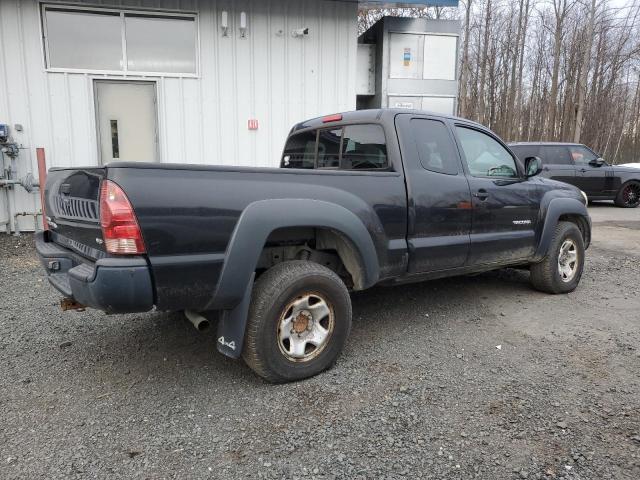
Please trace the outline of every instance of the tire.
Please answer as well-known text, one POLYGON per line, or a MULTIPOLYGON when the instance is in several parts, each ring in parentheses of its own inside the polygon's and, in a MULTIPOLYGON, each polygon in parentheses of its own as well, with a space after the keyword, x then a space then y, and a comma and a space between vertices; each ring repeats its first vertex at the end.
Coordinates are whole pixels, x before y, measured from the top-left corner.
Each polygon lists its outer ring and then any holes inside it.
POLYGON ((581 231, 574 223, 560 221, 557 226, 546 257, 541 262, 530 265, 530 281, 535 289, 548 293, 555 294, 572 292, 578 286, 583 272, 585 256, 584 242, 581 231), (571 252, 575 252, 575 262, 570 262, 571 252))
POLYGON ((352 318, 351 300, 345 284, 333 271, 316 263, 304 261, 290 261, 276 265, 262 275, 255 284, 253 289, 242 356, 249 367, 260 376, 271 383, 281 383, 299 380, 313 376, 331 367, 342 350, 350 331, 352 318))
POLYGON ((624 184, 619 190, 614 203, 616 206, 624 208, 637 208, 640 204, 640 182, 632 180, 624 184))

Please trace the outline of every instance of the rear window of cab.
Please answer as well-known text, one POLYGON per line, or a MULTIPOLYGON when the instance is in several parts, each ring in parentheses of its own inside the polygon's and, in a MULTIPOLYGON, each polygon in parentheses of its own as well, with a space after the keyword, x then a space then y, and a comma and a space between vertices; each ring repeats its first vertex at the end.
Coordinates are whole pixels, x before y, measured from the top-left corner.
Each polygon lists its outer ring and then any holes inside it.
POLYGON ((294 134, 289 137, 285 146, 281 162, 281 168, 352 170, 384 170, 389 168, 385 135, 381 125, 373 124, 355 124, 335 127, 320 128, 294 134))

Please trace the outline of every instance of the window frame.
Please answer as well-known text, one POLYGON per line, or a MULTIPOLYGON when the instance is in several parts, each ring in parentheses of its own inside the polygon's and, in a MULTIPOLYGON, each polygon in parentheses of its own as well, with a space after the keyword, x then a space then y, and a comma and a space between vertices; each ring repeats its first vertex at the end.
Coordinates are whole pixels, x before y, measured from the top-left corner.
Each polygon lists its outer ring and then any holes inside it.
POLYGON ((200 78, 200 31, 199 16, 196 12, 138 8, 121 8, 94 6, 82 4, 58 4, 47 1, 38 0, 40 19, 40 32, 43 68, 46 72, 55 73, 72 73, 106 75, 111 75, 125 78, 133 76, 140 77, 200 78), (121 25, 121 42, 123 69, 119 70, 58 67, 50 67, 49 62, 50 56, 48 38, 46 14, 47 10, 58 11, 67 11, 91 14, 119 14, 121 25), (195 72, 148 72, 128 69, 125 23, 126 15, 165 18, 185 18, 193 19, 195 30, 194 46, 195 50, 195 72))
POLYGON ((484 175, 473 175, 470 171, 468 161, 457 130, 455 130, 455 138, 462 161, 465 174, 474 178, 479 178, 508 181, 519 181, 525 178, 523 170, 517 157, 501 139, 491 132, 485 129, 473 125, 457 122, 453 123, 454 129, 462 128, 474 131, 488 136, 494 140, 505 149, 512 159, 516 169, 517 176, 513 177, 500 176, 496 175, 492 176, 484 175))

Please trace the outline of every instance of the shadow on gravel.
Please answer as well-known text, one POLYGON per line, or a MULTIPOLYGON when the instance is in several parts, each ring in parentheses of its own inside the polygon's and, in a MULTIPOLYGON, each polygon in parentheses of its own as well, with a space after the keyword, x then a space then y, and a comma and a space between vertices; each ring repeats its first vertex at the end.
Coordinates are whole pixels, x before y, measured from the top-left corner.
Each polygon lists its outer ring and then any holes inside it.
POLYGON ((463 304, 472 307, 480 307, 483 303, 482 295, 497 295, 506 300, 523 293, 535 295, 539 293, 532 290, 529 283, 529 274, 528 270, 504 269, 477 275, 456 277, 389 287, 375 287, 369 290, 352 294, 354 321, 354 328, 376 317, 378 313, 386 312, 393 316, 400 317, 404 314, 410 313, 412 308, 433 309, 463 304))
MULTIPOLYGON (((61 348, 60 353, 71 375, 80 376, 79 382, 91 385, 102 381, 102 388, 117 390, 124 388, 182 389, 184 395, 199 395, 216 385, 242 384, 246 386, 264 384, 240 361, 234 361, 218 353, 216 347, 217 322, 213 321, 208 331, 199 332, 179 313, 153 313, 147 314, 106 316, 98 312, 73 313, 65 338, 72 343, 70 348, 61 348)), ((373 344, 388 340, 390 327, 394 330, 418 328, 420 334, 428 336, 441 319, 436 317, 426 318, 425 313, 436 311, 446 311, 451 307, 462 304, 466 305, 469 315, 481 308, 484 300, 491 296, 499 295, 506 301, 524 293, 535 295, 528 285, 528 272, 509 269, 474 276, 462 277, 391 287, 379 287, 353 294, 353 327, 347 353, 357 356, 362 343, 373 344)), ((465 318, 457 317, 446 321, 464 322, 465 318)))

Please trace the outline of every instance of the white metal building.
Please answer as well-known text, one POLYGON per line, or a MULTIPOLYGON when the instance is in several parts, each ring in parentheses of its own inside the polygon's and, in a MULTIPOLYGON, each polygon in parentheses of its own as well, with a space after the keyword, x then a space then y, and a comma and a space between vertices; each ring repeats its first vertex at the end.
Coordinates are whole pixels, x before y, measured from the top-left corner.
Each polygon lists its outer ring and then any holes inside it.
MULTIPOLYGON (((293 124, 303 119, 356 108, 357 22, 358 0, 99 0, 77 1, 43 0, 0 0, 0 123, 9 125, 11 139, 19 148, 17 156, 3 155, 0 178, 20 179, 31 173, 37 177, 36 147, 44 147, 48 167, 98 165, 117 160, 277 166, 285 137, 293 124)), ((39 197, 18 186, 0 189, 0 229, 32 230, 42 221, 33 215, 40 211, 39 197)))

